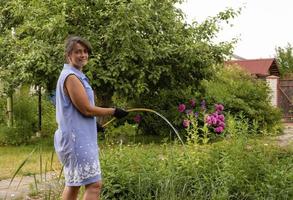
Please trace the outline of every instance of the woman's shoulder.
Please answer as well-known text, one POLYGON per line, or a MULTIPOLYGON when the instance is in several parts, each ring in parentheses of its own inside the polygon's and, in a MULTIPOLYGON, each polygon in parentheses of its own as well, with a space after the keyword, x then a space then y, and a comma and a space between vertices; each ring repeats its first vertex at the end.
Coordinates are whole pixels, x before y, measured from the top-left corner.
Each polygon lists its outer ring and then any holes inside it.
POLYGON ((58 79, 58 83, 63 85, 64 81, 66 80, 68 76, 72 74, 75 75, 77 74, 73 73, 75 72, 69 69, 63 69, 60 74, 58 79))
POLYGON ((64 68, 61 72, 60 76, 65 78, 70 75, 73 74, 77 76, 79 75, 73 70, 69 68, 64 68))

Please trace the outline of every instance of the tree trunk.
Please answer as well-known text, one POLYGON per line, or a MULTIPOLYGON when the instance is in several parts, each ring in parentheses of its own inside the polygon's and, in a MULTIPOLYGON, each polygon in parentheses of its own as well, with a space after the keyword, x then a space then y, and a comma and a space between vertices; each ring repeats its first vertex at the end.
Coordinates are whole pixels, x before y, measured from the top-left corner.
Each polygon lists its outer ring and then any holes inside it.
POLYGON ((38 131, 36 136, 40 137, 41 136, 42 124, 42 103, 41 99, 42 97, 41 90, 42 88, 39 84, 38 89, 38 131))
POLYGON ((14 126, 13 125, 13 94, 12 94, 8 96, 7 101, 7 111, 8 119, 7 123, 8 127, 14 126))

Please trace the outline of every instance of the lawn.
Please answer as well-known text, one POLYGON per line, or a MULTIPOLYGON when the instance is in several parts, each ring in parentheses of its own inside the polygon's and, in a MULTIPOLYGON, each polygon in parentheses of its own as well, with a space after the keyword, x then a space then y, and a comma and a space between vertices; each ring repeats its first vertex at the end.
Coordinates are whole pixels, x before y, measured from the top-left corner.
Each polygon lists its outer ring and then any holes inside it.
POLYGON ((35 151, 29 159, 25 164, 18 174, 21 175, 27 175, 38 174, 41 172, 40 167, 41 164, 42 166, 43 173, 46 169, 48 172, 51 168, 51 162, 53 170, 60 170, 60 165, 54 152, 53 143, 48 140, 44 141, 46 142, 41 142, 37 145, 17 146, 4 146, 0 147, 0 180, 11 178, 14 173, 20 165, 31 152, 35 149, 35 151), (53 160, 52 158, 53 153, 53 160), (52 163, 51 160, 52 159, 52 163))

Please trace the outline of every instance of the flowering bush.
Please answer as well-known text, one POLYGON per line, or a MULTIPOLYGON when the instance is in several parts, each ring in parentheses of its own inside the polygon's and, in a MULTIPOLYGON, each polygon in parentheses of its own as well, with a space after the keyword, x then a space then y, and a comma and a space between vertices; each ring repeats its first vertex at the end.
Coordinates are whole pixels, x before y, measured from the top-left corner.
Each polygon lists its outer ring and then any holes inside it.
POLYGON ((178 106, 178 110, 183 116, 182 125, 186 132, 187 142, 190 143, 208 143, 209 140, 216 135, 220 134, 224 131, 225 127, 225 118, 223 114, 224 106, 221 104, 215 104, 214 110, 211 114, 207 113, 206 103, 203 99, 197 107, 195 99, 190 99, 188 104, 180 103, 178 106))
MULTIPOLYGON (((244 73, 242 69, 232 66, 234 67, 221 67, 216 70, 213 79, 200 81, 205 93, 205 97, 207 101, 222 102, 225 106, 225 111, 234 118, 238 118, 240 113, 247 122, 249 127, 248 132, 249 134, 254 129, 253 124, 258 124, 256 134, 263 134, 268 133, 275 134, 280 133, 282 129, 279 128, 281 124, 282 114, 280 109, 272 106, 270 102, 270 94, 268 84, 264 80, 256 79, 247 73, 244 73)), ((226 129, 226 132, 230 134, 230 130, 226 129)), ((226 123, 227 125, 228 116, 226 116, 226 123)))

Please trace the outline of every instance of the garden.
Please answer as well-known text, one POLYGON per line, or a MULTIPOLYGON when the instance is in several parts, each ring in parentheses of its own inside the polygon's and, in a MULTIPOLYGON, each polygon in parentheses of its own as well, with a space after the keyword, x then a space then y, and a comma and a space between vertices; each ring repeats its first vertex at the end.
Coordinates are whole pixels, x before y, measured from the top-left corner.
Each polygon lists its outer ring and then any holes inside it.
POLYGON ((96 105, 104 107, 121 107, 130 111, 126 118, 118 119, 103 117, 98 118, 99 123, 105 127, 97 131, 103 180, 101 199, 232 199, 293 199, 293 143, 281 147, 274 138, 283 133, 282 112, 270 104, 270 90, 265 81, 256 78, 234 66, 225 66, 225 61, 231 57, 236 40, 213 43, 223 24, 229 24, 231 20, 241 14, 238 10, 228 9, 202 22, 185 23, 183 13, 173 5, 180 0, 90 1, 86 0, 74 1, 60 0, 50 1, 6 0, 0 6, 1 15, 0 20, 0 62, 0 180, 19 180, 18 187, 22 186, 22 178, 32 177, 27 196, 34 199, 60 199, 64 183, 61 166, 55 154, 53 140, 57 126, 55 117, 54 92, 57 79, 64 63, 63 54, 64 41, 68 35, 79 35, 85 37, 93 44, 93 54, 84 70, 95 92, 96 105))

